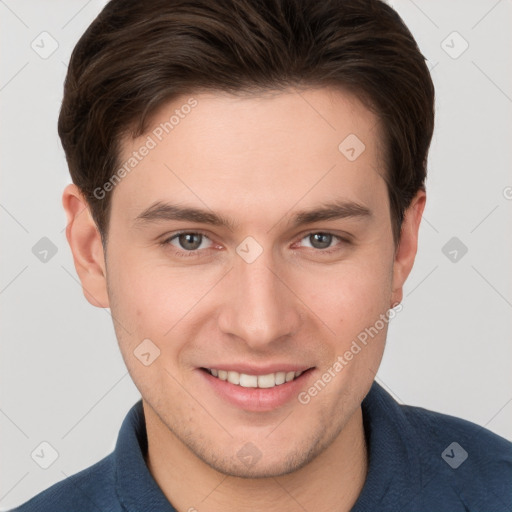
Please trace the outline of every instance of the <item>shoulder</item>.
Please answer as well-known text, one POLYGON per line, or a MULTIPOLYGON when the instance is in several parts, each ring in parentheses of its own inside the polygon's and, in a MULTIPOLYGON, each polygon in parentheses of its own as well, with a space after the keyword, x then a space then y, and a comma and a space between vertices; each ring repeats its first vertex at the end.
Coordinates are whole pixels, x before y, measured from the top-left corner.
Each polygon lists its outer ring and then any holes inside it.
POLYGON ((75 474, 70 476, 46 489, 10 512, 68 512, 72 510, 106 510, 113 512, 122 510, 117 499, 115 489, 115 473, 112 453, 93 465, 75 474))
POLYGON ((492 432, 484 427, 460 418, 432 411, 419 407, 401 405, 399 406, 413 431, 432 442, 436 442, 441 446, 450 439, 460 445, 465 444, 467 450, 469 450, 467 460, 470 457, 482 462, 489 459, 496 461, 501 460, 508 463, 512 463, 512 442, 492 432))
POLYGON ((400 404, 375 381, 363 404, 363 419, 369 445, 369 470, 366 483, 356 510, 408 511, 423 512, 436 510, 440 512, 471 511, 499 512, 512 509, 512 443, 481 426, 459 418, 417 407, 400 404))
POLYGON ((445 486, 450 488, 470 510, 508 510, 512 505, 512 443, 483 427, 466 420, 416 407, 400 405, 401 410, 411 428, 411 433, 424 468, 429 468, 428 472, 438 488, 445 486))

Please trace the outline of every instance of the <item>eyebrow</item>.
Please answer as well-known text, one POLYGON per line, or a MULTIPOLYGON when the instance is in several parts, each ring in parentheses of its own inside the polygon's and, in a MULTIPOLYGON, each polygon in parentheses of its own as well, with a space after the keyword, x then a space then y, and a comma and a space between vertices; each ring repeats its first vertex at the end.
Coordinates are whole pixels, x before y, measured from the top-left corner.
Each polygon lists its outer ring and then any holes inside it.
MULTIPOLYGON (((210 211, 197 208, 180 206, 170 203, 156 202, 138 215, 135 219, 134 224, 139 224, 154 223, 162 221, 186 221, 225 227, 232 231, 237 227, 236 223, 229 219, 219 214, 210 211)), ((336 200, 311 209, 297 212, 288 222, 294 228, 307 224, 328 220, 332 220, 348 218, 368 218, 372 216, 371 210, 367 207, 354 201, 340 200, 336 200)))

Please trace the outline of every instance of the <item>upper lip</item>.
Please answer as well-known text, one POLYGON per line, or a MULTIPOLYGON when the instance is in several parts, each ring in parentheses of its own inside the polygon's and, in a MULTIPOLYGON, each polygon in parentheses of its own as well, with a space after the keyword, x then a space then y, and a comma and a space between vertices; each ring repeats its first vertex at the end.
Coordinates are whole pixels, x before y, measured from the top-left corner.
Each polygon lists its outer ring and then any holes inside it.
POLYGON ((246 364, 234 363, 230 364, 224 363, 220 363, 201 367, 203 368, 230 371, 234 371, 240 373, 251 375, 266 375, 279 372, 292 372, 290 371, 299 372, 297 371, 303 372, 313 367, 311 366, 286 363, 276 363, 271 365, 261 366, 250 364, 246 364))

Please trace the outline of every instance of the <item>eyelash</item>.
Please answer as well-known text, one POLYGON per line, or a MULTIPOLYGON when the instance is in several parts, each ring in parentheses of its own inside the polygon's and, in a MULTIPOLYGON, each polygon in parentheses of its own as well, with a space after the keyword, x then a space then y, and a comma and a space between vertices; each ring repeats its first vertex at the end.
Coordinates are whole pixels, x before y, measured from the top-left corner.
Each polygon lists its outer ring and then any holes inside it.
MULTIPOLYGON (((160 242, 160 245, 164 247, 174 247, 169 243, 173 240, 184 234, 202 235, 211 241, 210 237, 205 232, 199 231, 182 231, 174 234, 160 242)), ((311 231, 300 238, 299 242, 312 235, 316 234, 331 235, 332 237, 345 244, 351 244, 350 240, 339 236, 327 231, 311 231)), ((179 257, 201 257, 200 252, 208 249, 197 249, 189 251, 179 250, 175 250, 175 255, 179 257)), ((331 254, 340 250, 336 245, 334 247, 326 249, 319 249, 311 248, 317 252, 323 254, 331 254)))

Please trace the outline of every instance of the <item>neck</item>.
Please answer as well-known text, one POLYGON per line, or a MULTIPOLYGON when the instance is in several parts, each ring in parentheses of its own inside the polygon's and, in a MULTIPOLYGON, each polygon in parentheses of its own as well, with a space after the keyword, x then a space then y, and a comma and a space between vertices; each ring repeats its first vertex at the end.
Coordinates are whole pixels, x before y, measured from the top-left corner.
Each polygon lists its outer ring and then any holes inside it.
POLYGON ((223 474, 210 467, 192 453, 162 422, 147 403, 143 400, 148 440, 147 466, 150 472, 164 494, 178 511, 215 512, 269 512, 295 509, 300 510, 314 510, 318 512, 350 512, 363 487, 367 471, 367 452, 361 408, 357 409, 333 443, 307 465, 292 473, 270 478, 244 479, 223 474))

